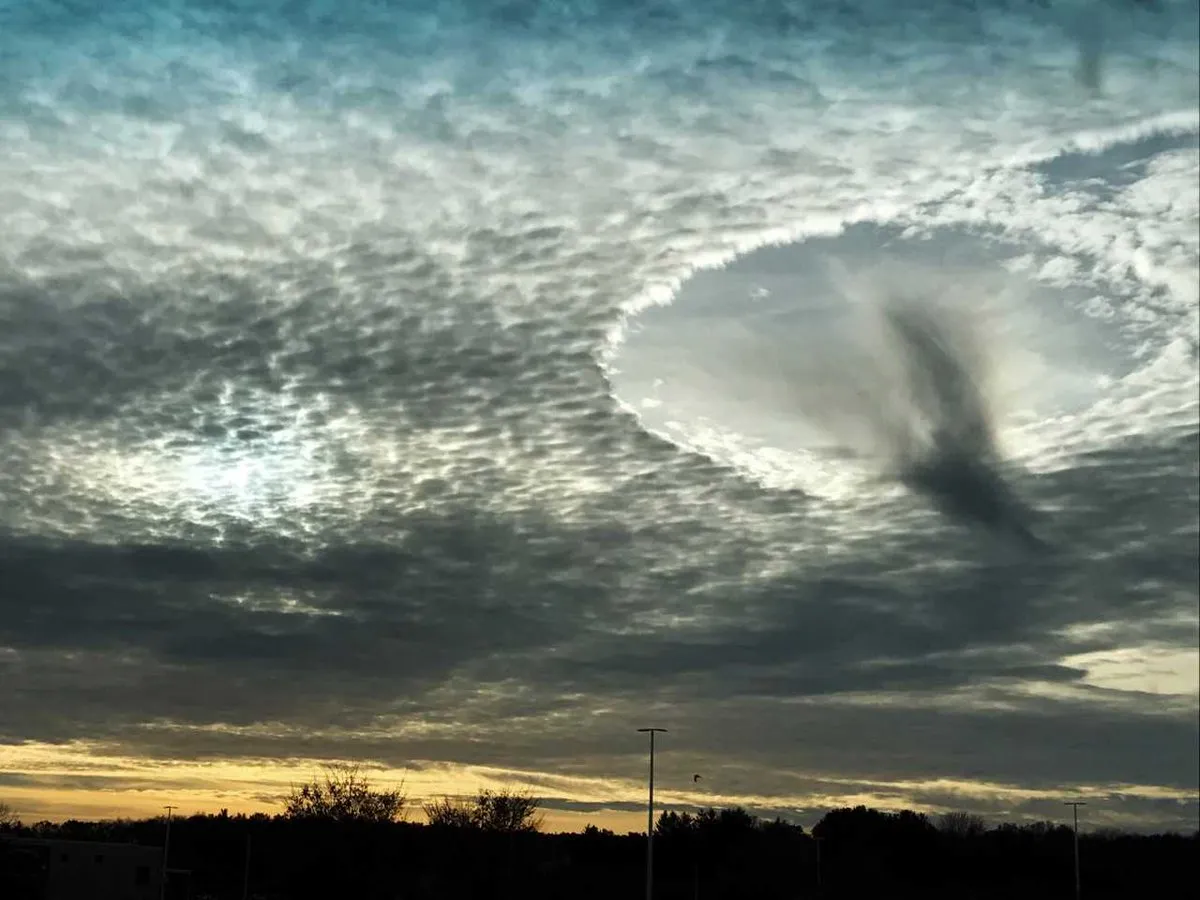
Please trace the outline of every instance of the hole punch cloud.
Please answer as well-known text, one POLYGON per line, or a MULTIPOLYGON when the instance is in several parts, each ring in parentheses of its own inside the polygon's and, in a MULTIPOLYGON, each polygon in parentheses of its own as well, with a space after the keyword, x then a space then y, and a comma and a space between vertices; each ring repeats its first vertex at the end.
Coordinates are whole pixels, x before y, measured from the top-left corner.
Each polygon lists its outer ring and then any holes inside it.
POLYGON ((858 425, 847 449, 861 456, 874 456, 887 474, 926 498, 951 519, 1032 541, 1031 511, 1013 489, 996 433, 1000 409, 995 383, 997 356, 1005 352, 1000 340, 987 334, 998 326, 989 311, 988 295, 1003 295, 1006 289, 992 278, 974 277, 967 271, 937 273, 921 268, 888 262, 854 277, 840 263, 832 263, 833 281, 856 312, 857 352, 842 357, 827 381, 846 380, 854 389, 840 393, 847 405, 839 416, 858 425))

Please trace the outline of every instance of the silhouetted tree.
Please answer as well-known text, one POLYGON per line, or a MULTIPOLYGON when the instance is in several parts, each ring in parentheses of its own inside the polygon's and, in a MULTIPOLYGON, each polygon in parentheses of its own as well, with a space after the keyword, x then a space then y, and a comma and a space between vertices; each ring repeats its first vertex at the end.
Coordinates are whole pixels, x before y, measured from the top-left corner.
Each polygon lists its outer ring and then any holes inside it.
POLYGON ((504 833, 518 833, 539 831, 544 818, 539 811, 540 801, 527 793, 508 791, 493 792, 484 790, 478 795, 475 802, 478 817, 483 830, 504 833))
POLYGON ((668 840, 677 838, 690 837, 699 829, 697 819, 687 812, 681 813, 674 811, 665 811, 660 814, 655 826, 655 836, 668 840))
POLYGON ((446 797, 442 799, 425 803, 423 809, 430 825, 445 828, 470 828, 476 825, 472 807, 466 802, 446 797))
POLYGON ((10 806, 4 802, 0 802, 0 831, 10 830, 14 829, 20 825, 19 818, 10 806))
MULTIPOLYGON (((172 866, 190 871, 191 897, 227 900, 242 897, 248 845, 252 843, 249 895, 264 900, 327 900, 332 896, 362 900, 608 900, 637 890, 645 871, 645 833, 619 834, 591 826, 581 834, 486 831, 479 827, 441 828, 403 822, 215 814, 177 817, 171 831, 172 866)), ((890 900, 1051 900, 1072 895, 1072 833, 1061 824, 1010 822, 960 839, 938 830, 920 814, 859 808, 831 811, 814 830, 823 840, 811 841, 799 826, 783 821, 765 821, 739 809, 667 813, 656 822, 655 895, 662 900, 790 900, 819 896, 827 900, 886 897, 890 900)), ((1193 876, 1200 835, 1133 835, 1109 831, 1080 837, 1084 891, 1090 900, 1175 896, 1193 876)), ((161 847, 164 823, 158 818, 141 821, 39 823, 0 834, 0 899, 31 900, 45 895, 46 849, 21 837, 116 841, 161 847)), ((451 806, 474 809, 471 799, 451 806)))
POLYGON ((975 837, 987 831, 987 823, 980 817, 970 813, 959 811, 953 811, 942 814, 938 819, 937 824, 938 831, 951 836, 963 838, 975 837))
POLYGON ((492 833, 514 834, 534 832, 540 829, 543 818, 539 811, 540 801, 527 793, 506 790, 502 791, 481 790, 474 798, 457 800, 447 797, 425 804, 423 808, 431 825, 460 828, 470 828, 492 833))
POLYGON ((325 767, 325 774, 293 789, 285 802, 285 816, 292 819, 325 821, 341 823, 389 823, 399 821, 404 817, 407 798, 401 789, 385 790, 375 789, 365 777, 361 775, 357 765, 335 764, 325 767))

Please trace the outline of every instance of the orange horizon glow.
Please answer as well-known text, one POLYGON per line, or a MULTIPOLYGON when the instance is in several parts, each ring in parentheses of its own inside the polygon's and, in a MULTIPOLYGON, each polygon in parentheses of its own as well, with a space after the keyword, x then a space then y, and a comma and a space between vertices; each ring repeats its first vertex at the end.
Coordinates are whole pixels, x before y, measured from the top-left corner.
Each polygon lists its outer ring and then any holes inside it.
MULTIPOLYGON (((27 781, 3 789, 0 798, 23 823, 157 818, 170 803, 176 817, 197 814, 280 814, 289 789, 321 773, 321 767, 333 759, 165 760, 119 755, 99 746, 77 742, 68 744, 25 744, 0 747, 0 769, 27 781)), ((589 824, 618 833, 646 833, 645 784, 637 781, 571 776, 425 761, 409 769, 391 769, 361 761, 362 772, 375 787, 402 790, 407 797, 406 820, 424 822, 423 803, 446 796, 470 796, 482 789, 525 791, 545 799, 541 808, 543 832, 580 832, 589 824), (596 803, 597 809, 585 811, 556 808, 554 801, 596 803), (636 808, 614 808, 624 804, 636 804, 636 808)), ((674 790, 668 782, 656 786, 655 814, 672 809, 692 810, 708 806, 806 810, 804 827, 815 825, 815 811, 862 805, 886 811, 910 810, 935 816, 950 809, 919 802, 918 796, 925 791, 954 797, 964 809, 980 803, 993 808, 1018 807, 1021 803, 1060 799, 1060 793, 978 781, 938 778, 915 781, 841 781, 826 778, 822 792, 781 796, 713 793, 706 789, 674 790)), ((1092 797, 1112 793, 1149 800, 1190 801, 1189 792, 1150 785, 1105 785, 1086 787, 1092 797)), ((1106 818, 1098 806, 1092 812, 1095 825, 1122 823, 1106 818)))

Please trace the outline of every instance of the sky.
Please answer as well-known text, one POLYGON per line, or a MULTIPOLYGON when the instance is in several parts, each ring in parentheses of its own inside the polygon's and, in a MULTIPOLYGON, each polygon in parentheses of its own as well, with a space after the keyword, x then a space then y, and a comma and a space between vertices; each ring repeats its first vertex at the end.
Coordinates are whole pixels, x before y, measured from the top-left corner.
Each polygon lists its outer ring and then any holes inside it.
POLYGON ((330 760, 358 761, 380 785, 402 784, 413 802, 497 787, 539 795, 551 829, 645 828, 646 726, 659 726, 656 798, 666 809, 735 805, 811 825, 830 807, 973 811, 994 822, 1065 818, 1064 799, 1086 799, 1086 827, 1192 830, 1200 825, 1200 563, 1200 86, 1195 3, 751 3, 735 15, 720 3, 198 3, 0 3, 0 798, 27 819, 280 809, 279 798, 330 760))

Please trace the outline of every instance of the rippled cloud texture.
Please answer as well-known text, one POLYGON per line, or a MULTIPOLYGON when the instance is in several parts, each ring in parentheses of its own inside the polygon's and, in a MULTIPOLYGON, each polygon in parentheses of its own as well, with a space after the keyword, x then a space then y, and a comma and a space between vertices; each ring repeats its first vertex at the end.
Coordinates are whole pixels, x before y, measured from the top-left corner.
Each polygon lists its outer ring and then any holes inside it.
POLYGON ((469 789, 484 770, 533 787, 553 810, 594 814, 636 807, 645 760, 637 726, 667 726, 659 769, 668 803, 738 802, 807 820, 844 801, 976 810, 995 817, 1059 815, 1061 794, 1087 793, 1090 820, 1150 829, 1197 827, 1197 506, 1198 114, 1195 4, 1104 5, 1103 77, 1079 81, 1078 4, 757 4, 735 15, 722 3, 528 4, 54 3, 0 2, 0 770, 0 796, 35 816, 51 792, 75 791, 87 809, 119 809, 132 788, 262 802, 273 765, 327 758, 360 758, 469 789), (885 254, 919 271, 940 272, 949 246, 976 248, 952 261, 978 291, 949 295, 946 315, 912 307, 882 317, 928 440, 890 469, 818 443, 871 430, 838 346, 836 267, 861 283, 885 254), (241 765, 241 787, 173 777, 163 763, 241 765), (994 368, 977 367, 947 335, 960 316, 994 368), (142 760, 136 779, 83 766, 90 759, 142 760), (1023 528, 1036 517, 1037 551, 979 524, 1023 528))

